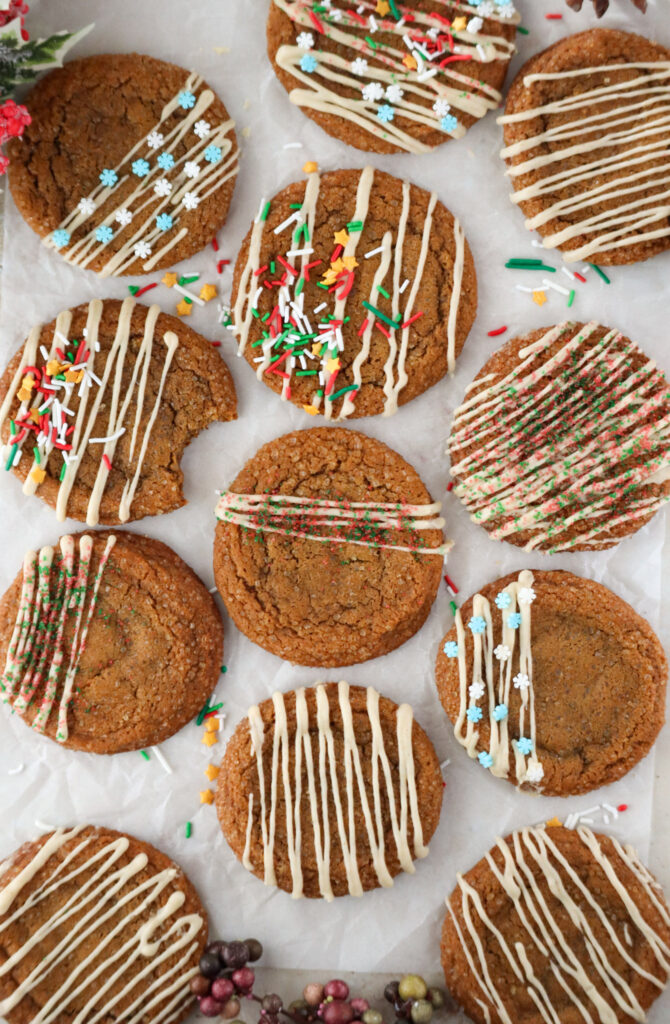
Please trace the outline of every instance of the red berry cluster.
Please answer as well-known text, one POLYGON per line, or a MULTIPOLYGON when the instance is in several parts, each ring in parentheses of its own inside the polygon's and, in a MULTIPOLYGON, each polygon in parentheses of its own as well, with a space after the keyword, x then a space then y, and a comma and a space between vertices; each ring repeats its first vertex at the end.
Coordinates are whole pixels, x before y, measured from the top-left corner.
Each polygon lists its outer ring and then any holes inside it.
POLYGON ((21 28, 21 35, 24 41, 29 40, 29 34, 25 28, 25 18, 29 10, 29 5, 21 0, 10 0, 9 6, 6 10, 0 11, 0 28, 17 18, 20 18, 21 28))
POLYGON ((193 978, 190 984, 191 990, 198 999, 199 1007, 202 1014, 207 1017, 221 1016, 225 1019, 234 1019, 240 1011, 240 996, 251 997, 255 976, 254 971, 246 965, 257 960, 262 956, 262 946, 256 939, 249 939, 243 942, 237 941, 231 942, 215 941, 208 944, 199 962, 200 973, 193 978))
MULTIPOLYGON (((30 115, 25 107, 16 103, 13 99, 8 99, 0 105, 0 146, 4 144, 9 138, 21 136, 26 126, 31 123, 30 115)), ((7 157, 0 153, 0 175, 5 173, 9 162, 7 157)))

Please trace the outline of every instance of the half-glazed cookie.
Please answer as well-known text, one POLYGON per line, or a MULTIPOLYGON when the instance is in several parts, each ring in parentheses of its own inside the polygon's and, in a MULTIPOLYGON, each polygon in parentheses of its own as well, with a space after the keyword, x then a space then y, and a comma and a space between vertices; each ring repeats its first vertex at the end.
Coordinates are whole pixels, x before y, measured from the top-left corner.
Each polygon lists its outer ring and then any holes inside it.
POLYGON ((316 666, 347 665, 377 657, 399 647, 423 625, 437 593, 444 556, 452 544, 443 540, 439 503, 434 503, 415 470, 398 454, 379 441, 343 428, 318 428, 287 434, 263 446, 222 495, 216 510, 218 520, 214 549, 215 582, 233 621, 251 640, 278 656, 300 664, 316 666))
POLYGON ((520 572, 489 584, 457 610, 454 625, 441 642, 436 665, 436 681, 441 702, 454 725, 456 740, 493 775, 550 795, 566 796, 582 793, 618 780, 648 753, 664 722, 667 662, 660 642, 648 623, 620 598, 597 582, 560 571, 520 572))
POLYGON ((27 552, 22 570, 0 601, 0 699, 37 731, 67 747, 97 753, 112 753, 152 746, 171 736, 196 715, 218 682, 223 648, 223 626, 213 598, 193 571, 165 544, 138 534, 105 531, 61 538, 58 547, 27 552))
POLYGON ((644 260, 670 247, 670 222, 668 200, 668 177, 670 173, 670 122, 666 114, 670 93, 670 50, 640 36, 599 28, 564 38, 526 63, 511 86, 503 118, 505 147, 502 151, 514 189, 512 200, 522 208, 528 229, 539 231, 547 248, 560 248, 566 261, 588 260, 598 264, 626 264, 644 260))
POLYGON ((141 1021, 147 1024, 177 1024, 188 1016, 194 999, 189 987, 206 942, 207 916, 195 890, 181 869, 164 854, 146 842, 105 828, 82 825, 68 829, 62 828, 24 844, 0 866, 0 1015, 10 1024, 26 1024, 38 1020, 46 1024, 70 1024, 74 1021, 141 1021))
POLYGON ((226 220, 238 167, 238 151, 233 125, 223 104, 197 74, 148 56, 130 53, 98 55, 70 62, 46 75, 31 91, 26 101, 33 122, 10 146, 11 168, 9 181, 14 201, 28 224, 69 262, 103 275, 140 274, 170 266, 203 249, 226 220))
POLYGON ((292 184, 262 207, 238 255, 233 286, 233 329, 241 351, 264 383, 308 412, 338 419, 383 413, 388 416, 452 371, 477 313, 477 285, 473 259, 460 224, 433 194, 368 166, 364 170, 312 171, 305 182, 292 184))
POLYGON ((572 1024, 587 1020, 595 1024, 626 1024, 647 1019, 645 1012, 665 988, 670 968, 670 915, 661 889, 631 847, 581 826, 578 830, 552 827, 523 829, 499 840, 487 855, 462 877, 448 901, 440 948, 447 986, 475 1024, 572 1024))
POLYGON ((0 381, 0 431, 3 465, 23 480, 24 494, 37 494, 56 510, 58 520, 73 517, 90 525, 120 523, 171 511, 185 504, 179 462, 185 446, 212 422, 236 419, 236 395, 230 372, 210 343, 175 317, 161 313, 158 306, 146 307, 131 299, 98 301, 62 312, 50 325, 34 327, 23 348, 13 358, 0 381))
POLYGON ((332 898, 393 884, 393 878, 402 871, 414 873, 414 860, 425 857, 440 816, 443 782, 437 756, 428 737, 415 721, 409 704, 397 705, 372 689, 340 683, 321 684, 274 696, 251 709, 229 742, 218 777, 216 804, 222 830, 238 859, 268 886, 277 886, 295 896, 332 898))
POLYGON ((599 550, 614 546, 620 539, 639 530, 670 498, 670 390, 665 376, 637 346, 619 332, 599 325, 568 322, 511 340, 489 359, 468 389, 465 401, 455 413, 449 445, 454 492, 469 511, 472 521, 484 527, 494 539, 504 540, 528 550, 599 550))
POLYGON ((365 0, 357 5, 335 0, 314 10, 309 0, 271 0, 267 29, 268 53, 276 74, 293 102, 329 134, 360 149, 383 153, 428 151, 451 138, 461 138, 469 127, 501 103, 501 92, 508 65, 515 51, 515 35, 519 17, 511 0, 493 0, 479 11, 474 5, 452 0, 436 6, 431 0, 411 0, 405 2, 365 0))

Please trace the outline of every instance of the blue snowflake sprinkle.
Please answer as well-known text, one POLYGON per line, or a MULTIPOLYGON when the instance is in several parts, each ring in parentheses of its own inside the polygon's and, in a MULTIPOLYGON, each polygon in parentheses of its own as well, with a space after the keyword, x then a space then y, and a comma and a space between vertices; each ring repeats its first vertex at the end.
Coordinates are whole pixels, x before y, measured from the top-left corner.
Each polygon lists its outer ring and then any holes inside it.
POLYGON ((511 601, 511 595, 506 591, 502 591, 497 594, 495 599, 495 603, 498 609, 502 610, 506 608, 510 605, 511 601))
POLYGON ((99 176, 100 181, 104 186, 111 187, 117 183, 118 179, 117 173, 112 169, 103 169, 99 176))
POLYGON ((490 768, 493 766, 494 760, 491 754, 483 751, 478 754, 478 760, 481 765, 486 768, 490 768))
POLYGON ((443 131, 448 133, 452 133, 458 128, 458 120, 454 115, 448 114, 440 120, 440 126, 443 131))
POLYGON ((522 737, 517 741, 517 746, 519 750, 522 754, 527 755, 531 754, 533 747, 533 742, 530 738, 522 737))
POLYGON ((69 232, 63 229, 57 229, 52 234, 52 239, 56 247, 60 249, 68 244, 71 236, 69 232))
POLYGON ((481 721, 483 714, 481 707, 473 706, 467 709, 467 717, 468 721, 475 723, 481 721))
POLYGON ((458 643, 454 641, 447 641, 445 644, 443 649, 445 654, 448 658, 454 658, 458 656, 459 651, 458 647, 458 643))
POLYGON ((114 233, 112 228, 107 225, 100 225, 95 232, 95 237, 97 241, 106 244, 112 239, 114 233))
POLYGON ((504 720, 508 715, 508 709, 506 704, 502 703, 497 705, 496 705, 493 712, 493 716, 496 722, 504 720))
POLYGON ((164 213, 160 213, 156 218, 156 224, 158 228, 162 231, 166 231, 172 228, 173 222, 172 218, 170 214, 164 213))
POLYGON ((150 164, 144 159, 140 158, 132 163, 132 170, 135 175, 139 177, 144 177, 150 172, 150 164))
POLYGON ((196 98, 194 94, 188 90, 184 90, 178 94, 178 102, 181 108, 185 110, 191 109, 195 106, 196 98))
POLYGON ((382 104, 377 111, 377 118, 383 123, 389 123, 393 121, 395 112, 393 107, 387 104, 382 104))
POLYGON ((165 152, 160 154, 157 159, 157 163, 160 168, 164 170, 170 170, 174 165, 175 161, 173 155, 170 153, 165 152))
POLYGON ((204 152, 204 156, 205 160, 212 164, 218 163, 222 158, 222 152, 221 148, 215 145, 209 145, 204 152))
POLYGON ((522 618, 521 613, 515 612, 509 615, 507 619, 507 624, 509 628, 514 629, 518 628, 521 624, 522 618))
POLYGON ((485 632, 486 628, 486 620, 481 616, 473 616, 468 623, 470 629, 473 634, 481 634, 485 632))
POLYGON ((301 70, 307 73, 312 73, 318 68, 318 62, 314 56, 310 53, 306 53, 301 57, 300 64, 301 70))

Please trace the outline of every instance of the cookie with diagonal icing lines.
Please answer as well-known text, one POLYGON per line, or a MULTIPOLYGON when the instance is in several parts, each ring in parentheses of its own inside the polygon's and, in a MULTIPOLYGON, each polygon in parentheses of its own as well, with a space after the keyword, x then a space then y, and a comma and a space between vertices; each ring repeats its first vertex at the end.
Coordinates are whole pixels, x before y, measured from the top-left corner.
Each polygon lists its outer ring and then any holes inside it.
POLYGON ((196 975, 207 937, 207 915, 191 882, 171 859, 147 842, 103 827, 81 825, 56 830, 24 844, 0 865, 0 1016, 10 1024, 70 1024, 74 1021, 141 1021, 145 1024, 178 1024, 188 1016, 195 1000, 188 983, 196 975))
POLYGON ((124 302, 100 299, 61 313, 53 323, 35 327, 0 379, 0 429, 2 465, 22 480, 24 495, 36 494, 54 508, 60 522, 69 516, 92 525, 122 523, 170 511, 185 504, 179 461, 186 445, 212 422, 236 418, 236 395, 230 372, 211 344, 177 318, 161 313, 159 306, 145 307, 128 298, 124 302))
POLYGON ((233 123, 223 104, 198 74, 139 53, 97 55, 70 62, 43 77, 25 99, 32 119, 25 131, 9 148, 11 193, 21 214, 48 247, 59 252, 70 263, 106 276, 146 273, 174 265, 204 248, 226 220, 238 168, 238 150, 233 123))

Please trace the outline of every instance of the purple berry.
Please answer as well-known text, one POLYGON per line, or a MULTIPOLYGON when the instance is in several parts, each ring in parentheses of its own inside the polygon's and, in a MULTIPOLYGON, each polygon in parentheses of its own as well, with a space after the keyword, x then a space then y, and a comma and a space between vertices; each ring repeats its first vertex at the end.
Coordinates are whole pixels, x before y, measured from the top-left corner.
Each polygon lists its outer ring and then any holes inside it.
POLYGON ((202 1014, 207 1017, 215 1017, 219 1015, 223 1009, 223 1004, 209 996, 204 996, 199 1002, 199 1009, 202 1014))
POLYGON ((338 979, 334 979, 327 982, 324 988, 324 993, 326 997, 331 997, 336 1000, 346 1000, 349 995, 349 986, 343 981, 338 979))
POLYGON ((213 981, 211 988, 211 995, 216 999, 224 1003, 228 1001, 234 993, 235 987, 231 979, 224 977, 220 977, 213 981))
POLYGON ((351 1000, 350 1004, 356 1019, 360 1019, 363 1013, 369 1009, 369 1005, 368 1001, 362 998, 355 998, 351 1000))
POLYGON ((235 969, 244 967, 249 959, 249 950, 246 943, 235 941, 225 944, 220 954, 225 965, 231 968, 235 969))
POLYGON ((237 989, 241 992, 245 993, 251 990, 253 986, 255 978, 255 975, 253 970, 247 967, 243 967, 234 971, 232 975, 232 981, 236 989, 237 989))
POLYGON ((199 963, 199 969, 201 973, 205 978, 212 979, 216 978, 220 970, 221 966, 218 955, 211 953, 204 953, 201 957, 199 963))
POLYGON ((202 975, 197 975, 190 980, 190 988, 192 993, 197 996, 205 996, 209 994, 211 984, 210 980, 202 975))
POLYGON ((282 999, 277 994, 271 993, 263 997, 261 1005, 264 1012, 268 1015, 274 1016, 280 1012, 283 1006, 282 999))
POLYGON ((249 954, 248 958, 249 962, 255 962, 260 959, 263 953, 263 948, 260 942, 255 939, 246 939, 244 944, 247 948, 249 954))
POLYGON ((354 1018, 354 1012, 350 1004, 341 1000, 334 1000, 325 1004, 321 1016, 325 1024, 351 1024, 354 1018))

